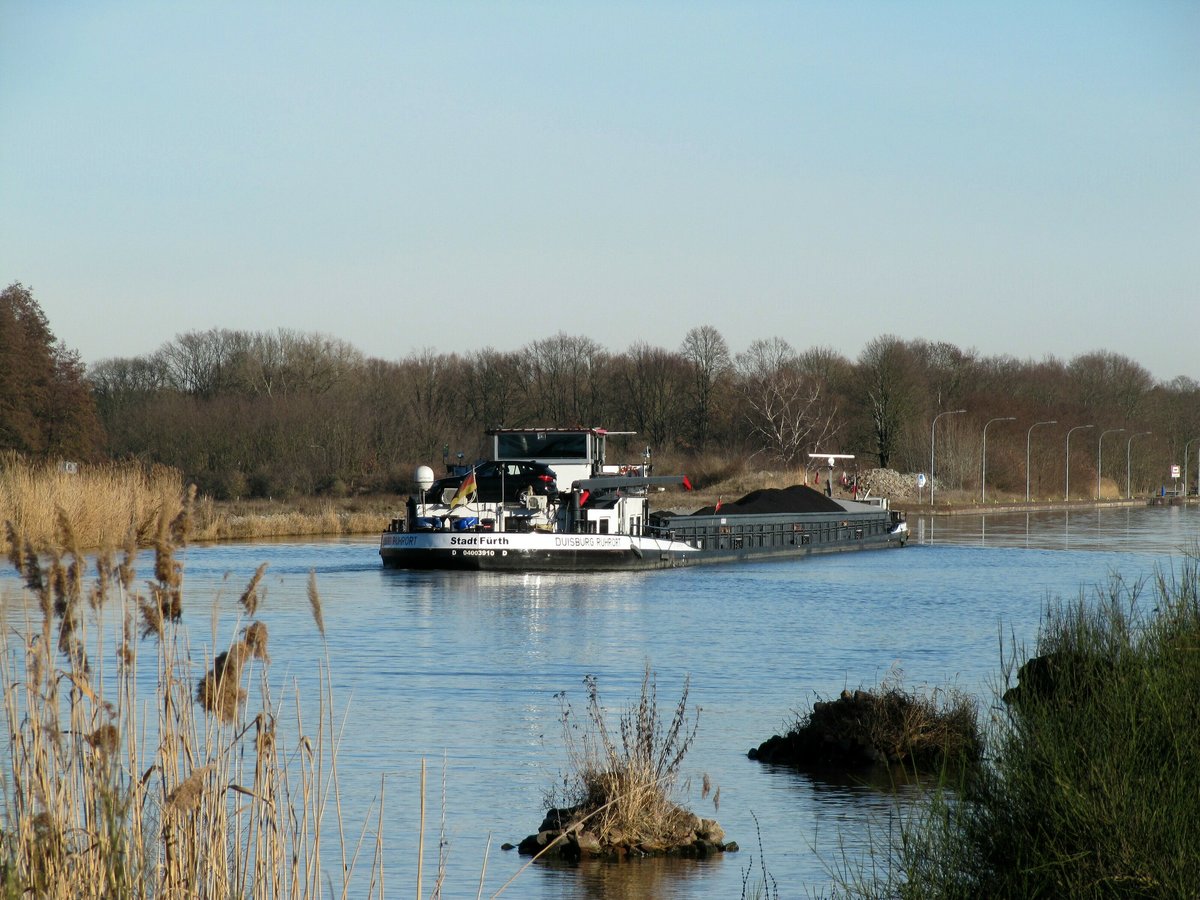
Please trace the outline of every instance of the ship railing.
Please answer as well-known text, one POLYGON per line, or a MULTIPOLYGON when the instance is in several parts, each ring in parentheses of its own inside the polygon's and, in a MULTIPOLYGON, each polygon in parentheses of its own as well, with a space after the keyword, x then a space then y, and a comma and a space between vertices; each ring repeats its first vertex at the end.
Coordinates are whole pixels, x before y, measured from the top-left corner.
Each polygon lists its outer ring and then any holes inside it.
POLYGON ((412 507, 413 516, 394 520, 388 527, 388 531, 439 532, 457 531, 474 533, 511 532, 529 532, 553 526, 553 510, 545 497, 535 496, 518 502, 473 502, 452 507, 447 504, 430 503, 416 504, 412 507))

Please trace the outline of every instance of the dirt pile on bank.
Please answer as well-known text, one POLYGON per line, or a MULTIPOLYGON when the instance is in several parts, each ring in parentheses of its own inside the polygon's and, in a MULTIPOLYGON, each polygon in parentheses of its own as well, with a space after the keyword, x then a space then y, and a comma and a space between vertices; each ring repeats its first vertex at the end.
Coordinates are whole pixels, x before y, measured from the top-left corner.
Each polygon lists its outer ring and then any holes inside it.
POLYGON ((859 475, 859 496, 884 497, 893 500, 918 500, 918 492, 915 474, 902 474, 892 469, 873 469, 859 475))

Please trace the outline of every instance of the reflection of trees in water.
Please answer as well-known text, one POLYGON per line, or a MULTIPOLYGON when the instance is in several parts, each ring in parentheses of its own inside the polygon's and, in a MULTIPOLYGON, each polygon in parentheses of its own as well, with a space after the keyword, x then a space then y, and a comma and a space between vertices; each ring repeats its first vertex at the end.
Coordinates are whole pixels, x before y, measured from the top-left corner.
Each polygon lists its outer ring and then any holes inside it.
POLYGON ((920 544, 951 544, 998 548, 1145 553, 1178 553, 1200 526, 1200 510, 1194 507, 1148 507, 1140 503, 1136 505, 1063 510, 929 517, 909 519, 910 529, 920 544))
MULTIPOLYGON (((782 784, 782 790, 796 796, 787 806, 793 810, 793 826, 789 826, 790 836, 780 834, 778 820, 772 822, 769 839, 772 850, 765 851, 764 863, 772 871, 772 856, 779 873, 785 870, 813 879, 810 887, 820 896, 826 889, 830 872, 850 873, 856 866, 869 862, 880 843, 879 836, 888 834, 905 818, 911 815, 937 782, 936 776, 916 776, 900 767, 880 767, 865 773, 849 773, 832 770, 805 771, 786 765, 759 763, 764 775, 782 784), (780 841, 791 844, 789 853, 811 860, 809 869, 795 872, 795 861, 780 858, 780 841)), ((742 842, 743 853, 751 849, 749 842, 742 842)), ((743 866, 750 862, 748 853, 743 866)))
POLYGON ((865 771, 849 772, 832 769, 803 770, 790 766, 773 763, 759 763, 773 777, 791 783, 797 791, 808 791, 815 801, 878 807, 883 806, 894 807, 898 800, 918 799, 927 789, 936 785, 939 779, 934 775, 914 773, 903 766, 880 766, 865 771))

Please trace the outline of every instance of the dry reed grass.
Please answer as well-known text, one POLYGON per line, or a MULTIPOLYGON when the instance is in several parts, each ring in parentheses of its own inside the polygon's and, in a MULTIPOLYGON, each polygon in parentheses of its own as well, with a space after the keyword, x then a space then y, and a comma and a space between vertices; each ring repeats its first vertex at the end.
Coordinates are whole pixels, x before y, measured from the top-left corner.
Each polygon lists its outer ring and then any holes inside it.
POLYGON ((657 705, 655 676, 647 665, 644 674, 638 704, 624 710, 619 719, 619 740, 608 727, 595 676, 584 678, 587 695, 587 724, 579 726, 565 697, 560 695, 564 736, 570 769, 557 793, 547 798, 552 809, 557 801, 567 807, 572 823, 586 822, 586 829, 596 835, 602 847, 635 846, 665 850, 694 842, 701 820, 672 800, 682 763, 695 738, 699 712, 689 713, 687 681, 669 723, 665 724, 657 705))
MULTIPOLYGON (((145 527, 155 548, 154 578, 136 588, 136 528, 129 530, 121 560, 110 550, 96 556, 94 583, 85 587, 79 545, 85 532, 65 511, 57 523, 58 538, 39 553, 18 522, 7 523, 5 549, 30 595, 25 627, 6 627, 0 642, 0 672, 7 739, 0 846, 0 895, 60 898, 322 897, 333 892, 348 896, 356 853, 337 827, 341 865, 323 870, 321 860, 331 802, 341 822, 336 783, 337 742, 327 668, 321 668, 318 721, 302 723, 298 693, 294 724, 282 723, 268 684, 267 627, 259 620, 249 622, 193 688, 188 635, 182 620, 183 571, 174 554, 190 529, 190 504, 177 495, 168 503, 163 495, 156 519, 145 527), (148 682, 156 687, 153 699, 138 695, 148 682), (258 695, 254 710, 246 708, 249 694, 258 695), (153 651, 137 652, 147 640, 153 651)), ((369 892, 382 894, 382 857, 377 852, 369 892)), ((314 585, 309 585, 315 615, 320 608, 314 585)))
POLYGON ((118 546, 123 543, 132 524, 140 541, 145 541, 163 514, 173 518, 182 508, 183 484, 179 471, 161 466, 146 467, 139 464, 81 465, 77 473, 64 472, 57 464, 30 462, 10 451, 0 454, 0 520, 12 522, 15 530, 41 552, 55 544, 61 522, 69 522, 74 542, 83 549, 118 546))
MULTIPOLYGON (((123 545, 132 527, 137 546, 153 546, 156 536, 154 529, 164 513, 170 522, 182 510, 183 478, 178 470, 162 466, 144 466, 138 463, 111 463, 100 465, 80 465, 76 473, 65 472, 56 464, 31 462, 11 451, 0 454, 0 521, 12 521, 16 530, 39 552, 45 552, 61 540, 61 522, 70 522, 73 543, 86 551, 123 545)), ((210 497, 195 498, 190 508, 189 539, 199 541, 233 540, 291 536, 366 534, 383 531, 391 518, 395 507, 389 500, 370 504, 299 500, 285 508, 273 503, 216 504, 210 497)))
POLYGON ((238 513, 212 508, 202 534, 197 535, 198 540, 242 540, 272 537, 326 535, 345 535, 381 532, 392 518, 393 512, 353 512, 342 510, 331 503, 309 511, 288 510, 238 513))

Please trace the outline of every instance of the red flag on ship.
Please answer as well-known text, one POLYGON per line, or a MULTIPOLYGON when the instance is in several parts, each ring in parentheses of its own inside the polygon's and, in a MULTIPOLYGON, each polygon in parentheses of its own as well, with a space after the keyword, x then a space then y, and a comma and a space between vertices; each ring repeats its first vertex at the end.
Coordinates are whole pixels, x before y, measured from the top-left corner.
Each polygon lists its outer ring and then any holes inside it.
POLYGON ((714 512, 718 512, 721 508, 722 504, 722 499, 720 496, 715 506, 714 512))

